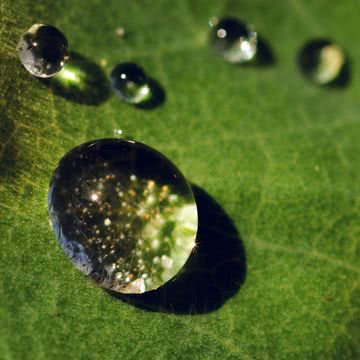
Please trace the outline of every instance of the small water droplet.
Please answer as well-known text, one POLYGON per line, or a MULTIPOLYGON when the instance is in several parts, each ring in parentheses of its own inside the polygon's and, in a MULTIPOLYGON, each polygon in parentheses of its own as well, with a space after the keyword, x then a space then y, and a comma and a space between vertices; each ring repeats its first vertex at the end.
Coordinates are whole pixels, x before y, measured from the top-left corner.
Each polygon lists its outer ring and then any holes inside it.
POLYGON ((219 21, 218 17, 214 17, 216 16, 212 17, 209 19, 209 25, 212 27, 217 25, 219 21))
POLYGON ((144 72, 142 68, 132 63, 125 63, 116 66, 112 71, 110 76, 112 81, 113 87, 118 94, 128 103, 137 104, 148 101, 151 97, 151 91, 147 77, 144 72))
POLYGON ((255 57, 257 49, 257 33, 253 31, 250 27, 238 19, 228 17, 230 18, 223 18, 219 20, 216 18, 211 18, 209 22, 211 27, 210 34, 210 41, 213 48, 227 61, 233 63, 242 63, 250 61, 255 57))
POLYGON ((122 99, 128 103, 134 104, 136 107, 144 109, 152 109, 162 104, 165 98, 165 94, 161 86, 154 80, 147 76, 142 68, 133 63, 123 63, 114 67, 110 76, 111 82, 114 90, 122 99))
POLYGON ((115 129, 114 132, 114 136, 119 137, 121 137, 123 133, 123 130, 121 129, 115 129))
POLYGON ((118 37, 120 38, 124 38, 126 35, 125 29, 122 27, 118 27, 115 32, 118 37))
POLYGON ((109 64, 108 63, 107 59, 103 58, 101 60, 100 58, 100 63, 101 67, 105 67, 109 64))
POLYGON ((76 266, 103 287, 125 293, 138 293, 155 289, 167 282, 183 267, 194 247, 198 223, 196 206, 191 187, 176 167, 161 154, 145 145, 137 142, 119 139, 103 139, 90 142, 76 147, 63 157, 53 175, 49 191, 49 211, 54 231, 61 246, 76 266), (176 196, 176 201, 169 201, 170 196, 176 196))
POLYGON ((35 24, 28 29, 21 37, 17 47, 20 59, 24 67, 34 76, 45 78, 50 77, 61 71, 65 63, 69 57, 69 49, 67 40, 63 33, 53 26, 41 24, 35 24))
POLYGON ((348 67, 349 65, 345 54, 342 48, 335 43, 329 40, 314 40, 306 43, 300 51, 298 59, 299 66, 304 75, 314 83, 318 85, 344 85, 348 80, 348 67))

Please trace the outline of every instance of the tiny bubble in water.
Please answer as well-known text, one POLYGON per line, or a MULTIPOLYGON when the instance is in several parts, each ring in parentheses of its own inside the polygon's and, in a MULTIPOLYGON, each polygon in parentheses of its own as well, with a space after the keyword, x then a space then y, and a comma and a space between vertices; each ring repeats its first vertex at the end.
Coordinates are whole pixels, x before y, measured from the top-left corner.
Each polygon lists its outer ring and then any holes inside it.
POLYGON ((20 59, 24 67, 34 76, 45 78, 53 76, 62 70, 69 57, 69 49, 68 42, 63 33, 56 28, 50 25, 39 24, 35 24, 28 29, 21 37, 17 47, 20 59))
POLYGON ((251 61, 255 57, 257 49, 257 33, 251 29, 252 28, 238 19, 229 17, 220 19, 213 17, 208 21, 211 27, 210 34, 210 42, 215 51, 221 55, 225 60, 231 63, 243 63, 251 61))

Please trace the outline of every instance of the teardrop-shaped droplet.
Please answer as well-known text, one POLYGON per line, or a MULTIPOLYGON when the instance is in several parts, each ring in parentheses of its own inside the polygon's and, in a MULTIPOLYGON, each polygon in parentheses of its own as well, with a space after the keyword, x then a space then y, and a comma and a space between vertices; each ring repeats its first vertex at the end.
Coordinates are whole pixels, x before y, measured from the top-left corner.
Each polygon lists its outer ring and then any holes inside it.
POLYGON ((125 293, 139 293, 157 288, 172 278, 183 266, 194 248, 198 222, 195 200, 190 186, 182 174, 171 162, 158 152, 144 144, 122 139, 103 139, 86 143, 75 148, 62 158, 52 177, 49 192, 49 213, 56 236, 65 253, 70 257, 75 266, 103 287, 125 293))
POLYGON ((300 68, 304 75, 314 83, 322 86, 335 84, 343 85, 348 79, 348 62, 345 54, 342 48, 335 43, 329 40, 324 40, 320 39, 311 41, 304 45, 299 54, 298 60, 300 68))
POLYGON ((250 61, 255 57, 257 49, 257 33, 254 31, 247 25, 238 19, 229 17, 220 19, 212 18, 209 23, 211 24, 210 40, 212 47, 227 61, 233 63, 244 63, 250 61))
POLYGON ((69 57, 69 49, 67 40, 63 33, 53 26, 41 24, 35 24, 26 32, 22 35, 18 44, 18 51, 20 59, 24 67, 34 76, 45 78, 52 76, 61 71, 69 57))

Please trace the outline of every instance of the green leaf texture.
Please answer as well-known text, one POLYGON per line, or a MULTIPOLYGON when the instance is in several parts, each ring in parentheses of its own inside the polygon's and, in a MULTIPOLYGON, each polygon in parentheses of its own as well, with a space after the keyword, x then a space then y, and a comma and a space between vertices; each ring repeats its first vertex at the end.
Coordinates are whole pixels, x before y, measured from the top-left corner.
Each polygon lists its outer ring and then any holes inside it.
POLYGON ((131 0, 72 0, 56 1, 0 0, 0 359, 279 359, 359 359, 360 313, 359 309, 360 207, 360 102, 360 44, 358 40, 360 3, 356 1, 254 0, 131 0), (158 149, 178 165, 188 179, 208 192, 230 217, 241 235, 247 258, 247 276, 242 288, 216 311, 195 315, 182 315, 146 311, 113 298, 93 284, 74 268, 58 245, 48 223, 47 194, 49 180, 58 160, 71 148, 90 139, 113 136, 115 128, 123 130, 124 134, 158 149), (17 57, 16 44, 21 34, 34 23, 50 23, 60 28, 66 35, 73 50, 99 64, 104 64, 107 75, 118 62, 134 61, 162 85, 166 93, 164 105, 150 111, 141 110, 124 103, 115 94, 99 105, 81 104, 57 95, 25 71, 17 57), (272 49, 276 61, 270 66, 236 66, 228 64, 210 50, 207 40, 209 17, 224 15, 238 16, 253 24, 272 49), (306 41, 319 37, 332 38, 346 49, 351 62, 351 80, 347 87, 339 89, 318 88, 304 79, 296 64, 296 54, 306 41), (115 35, 118 26, 124 27, 128 35, 124 40, 115 35))

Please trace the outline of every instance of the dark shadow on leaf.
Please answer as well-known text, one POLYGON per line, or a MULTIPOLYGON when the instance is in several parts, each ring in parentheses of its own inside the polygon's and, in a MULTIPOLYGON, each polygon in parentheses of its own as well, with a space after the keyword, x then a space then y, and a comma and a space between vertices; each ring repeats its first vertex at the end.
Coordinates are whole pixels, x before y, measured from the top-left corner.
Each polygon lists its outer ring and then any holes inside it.
POLYGON ((351 78, 351 63, 346 53, 336 45, 336 43, 328 39, 317 39, 306 42, 300 50, 297 57, 297 63, 303 75, 317 85, 329 88, 343 88, 349 85, 351 78), (323 63, 322 68, 329 69, 331 70, 330 66, 334 66, 334 72, 333 79, 325 83, 321 83, 315 80, 314 81, 314 76, 319 70, 319 66, 321 50, 327 47, 329 50, 333 46, 333 51, 328 53, 326 57, 326 62, 323 63), (337 63, 341 58, 343 56, 342 63, 337 63))
POLYGON ((198 209, 199 225, 197 237, 197 248, 190 257, 180 273, 167 283, 158 289, 139 295, 128 295, 107 291, 114 297, 146 310, 179 314, 204 314, 215 310, 219 308, 240 289, 246 278, 246 258, 244 246, 234 225, 221 207, 207 193, 197 186, 192 185, 198 209))
POLYGON ((99 105, 106 101, 111 96, 111 90, 109 81, 101 67, 89 59, 75 52, 71 52, 70 59, 61 72, 53 77, 46 79, 39 79, 52 89, 55 94, 73 102, 90 105, 99 105))
POLYGON ((263 37, 259 36, 258 38, 257 49, 257 53, 255 59, 255 65, 262 66, 267 66, 274 65, 276 61, 274 53, 269 44, 263 37))
POLYGON ((151 78, 148 78, 148 84, 151 90, 151 95, 150 99, 142 103, 134 105, 136 107, 143 110, 151 110, 162 105, 165 102, 166 98, 165 90, 163 88, 157 81, 151 78))

